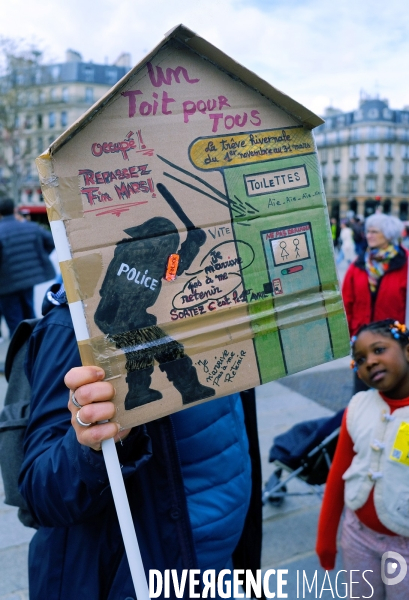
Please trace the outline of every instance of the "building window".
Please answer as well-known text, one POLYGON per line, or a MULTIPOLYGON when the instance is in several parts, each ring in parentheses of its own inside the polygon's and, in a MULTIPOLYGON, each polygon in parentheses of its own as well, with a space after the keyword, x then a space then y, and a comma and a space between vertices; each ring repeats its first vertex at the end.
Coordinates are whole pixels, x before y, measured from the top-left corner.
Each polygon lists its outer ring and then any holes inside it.
POLYGON ((386 177, 385 180, 384 185, 384 189, 385 193, 390 194, 392 193, 392 178, 390 177, 386 177))
POLYGON ((377 161, 375 160, 368 159, 367 164, 367 173, 370 174, 375 174, 376 172, 376 167, 377 161))
POLYGON ((26 141, 26 152, 27 154, 31 153, 32 149, 32 142, 31 138, 27 138, 26 141))
POLYGON ((335 147, 333 151, 333 157, 334 161, 339 161, 341 158, 341 148, 339 147, 335 147))
POLYGON ((327 174, 327 164, 325 163, 321 165, 321 170, 323 179, 324 178, 326 178, 327 174))
POLYGON ((325 148, 320 150, 320 156, 321 162, 326 163, 328 159, 328 150, 325 148))
POLYGON ((117 73, 116 69, 112 68, 107 68, 105 72, 107 83, 112 84, 116 83, 117 79, 117 73))
POLYGON ((54 136, 50 136, 48 140, 49 147, 52 143, 53 143, 55 138, 54 136))
POLYGON ((51 67, 51 75, 53 79, 53 80, 57 81, 59 77, 60 73, 60 67, 59 65, 55 65, 51 67))
POLYGON ((351 160, 350 163, 350 174, 352 175, 356 175, 358 174, 357 167, 357 161, 353 160, 351 160))
POLYGON ((334 194, 338 194, 339 192, 339 178, 338 180, 337 178, 333 180, 333 192, 334 194))
POLYGON ((353 144, 349 146, 349 154, 350 158, 358 158, 359 156, 359 145, 357 144, 353 144))
POLYGON ((406 161, 402 163, 402 175, 406 176, 409 175, 409 163, 406 161))
POLYGON ((50 111, 48 117, 49 115, 49 128, 54 128, 55 126, 55 113, 52 111, 50 111))
POLYGON ((389 143, 388 144, 384 144, 384 156, 387 157, 392 158, 394 154, 394 145, 389 143))
POLYGON ((339 177, 340 175, 340 166, 339 162, 335 162, 337 163, 334 163, 334 175, 335 177, 339 177))
POLYGON ((63 87, 62 90, 62 99, 65 103, 69 102, 69 88, 67 87, 63 87))
POLYGON ((370 143, 368 144, 367 145, 367 155, 370 156, 374 156, 374 157, 378 155, 378 144, 374 143, 370 143))
POLYGON ((392 175, 393 173, 393 161, 391 160, 387 160, 385 161, 386 173, 388 175, 392 175))
POLYGON ((67 111, 62 111, 61 114, 61 120, 60 118, 61 125, 62 127, 66 127, 68 123, 67 111))
POLYGON ((409 193, 409 180, 404 179, 402 183, 402 193, 407 194, 409 193))
POLYGON ((57 97, 57 92, 56 88, 51 88, 50 91, 50 100, 52 101, 56 101, 57 97))
MULTIPOLYGON (((369 130, 369 137, 372 139, 376 139, 378 134, 378 128, 376 127, 370 127, 369 130)), ((370 110, 369 112, 371 112, 370 110)))
POLYGON ((26 115, 25 125, 26 129, 31 129, 32 127, 32 116, 30 115, 26 115))
POLYGON ((43 116, 40 114, 38 114, 37 117, 37 128, 40 129, 43 127, 43 116))
POLYGON ((358 182, 359 181, 355 178, 353 178, 349 180, 349 193, 353 193, 353 194, 357 192, 358 182))
POLYGON ((402 145, 401 148, 401 155, 403 159, 408 159, 409 157, 409 145, 402 145))
POLYGON ((43 139, 42 137, 38 137, 37 140, 37 153, 40 154, 42 153, 44 148, 43 145, 43 139))
POLYGON ((92 82, 94 79, 94 71, 93 67, 87 66, 85 66, 84 71, 84 75, 85 81, 90 82, 92 82))
POLYGON ((376 179, 374 178, 367 178, 366 181, 366 192, 369 193, 375 193, 376 187, 376 179))
POLYGON ((94 92, 93 88, 89 87, 86 87, 85 92, 85 101, 88 103, 93 103, 94 101, 94 92))

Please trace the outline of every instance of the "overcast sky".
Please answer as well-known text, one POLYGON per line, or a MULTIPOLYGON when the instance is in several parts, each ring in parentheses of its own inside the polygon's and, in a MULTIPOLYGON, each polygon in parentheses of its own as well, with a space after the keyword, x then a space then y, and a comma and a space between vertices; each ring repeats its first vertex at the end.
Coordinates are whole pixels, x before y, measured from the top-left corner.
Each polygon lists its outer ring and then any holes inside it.
POLYGON ((36 0, 1 0, 0 36, 25 39, 36 42, 45 52, 46 59, 60 62, 64 60, 66 49, 71 48, 80 52, 85 60, 99 63, 112 62, 123 52, 130 52, 133 66, 161 40, 162 36, 174 26, 182 23, 283 91, 319 114, 329 105, 345 110, 357 108, 361 90, 370 95, 389 99, 391 108, 402 108, 409 103, 409 13, 405 0, 213 0, 36 0))

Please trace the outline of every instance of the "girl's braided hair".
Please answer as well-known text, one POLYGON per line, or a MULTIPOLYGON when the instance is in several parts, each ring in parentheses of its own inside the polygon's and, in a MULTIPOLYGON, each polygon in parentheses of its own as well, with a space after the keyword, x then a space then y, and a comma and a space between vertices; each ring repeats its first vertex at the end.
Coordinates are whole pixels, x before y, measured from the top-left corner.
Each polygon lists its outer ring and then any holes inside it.
POLYGON ((409 343, 409 331, 406 326, 393 319, 385 319, 387 320, 373 322, 360 327, 355 336, 352 336, 350 344, 351 348, 351 354, 352 358, 351 363, 351 368, 357 371, 357 366, 353 357, 354 355, 354 349, 355 343, 358 337, 362 332, 367 331, 378 333, 385 336, 391 335, 404 349, 409 343))

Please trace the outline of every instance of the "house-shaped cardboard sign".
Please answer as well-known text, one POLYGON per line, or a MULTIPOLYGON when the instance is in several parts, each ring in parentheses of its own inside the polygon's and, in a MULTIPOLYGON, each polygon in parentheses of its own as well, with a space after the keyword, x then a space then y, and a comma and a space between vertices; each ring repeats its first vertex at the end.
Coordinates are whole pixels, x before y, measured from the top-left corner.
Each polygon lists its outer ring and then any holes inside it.
POLYGON ((322 122, 320 118, 246 69, 183 26, 178 26, 141 62, 56 141, 37 162, 83 364, 100 364, 116 388, 117 420, 123 426, 136 425, 202 402, 261 384, 347 354, 349 340, 336 272, 322 179, 311 129, 322 122))

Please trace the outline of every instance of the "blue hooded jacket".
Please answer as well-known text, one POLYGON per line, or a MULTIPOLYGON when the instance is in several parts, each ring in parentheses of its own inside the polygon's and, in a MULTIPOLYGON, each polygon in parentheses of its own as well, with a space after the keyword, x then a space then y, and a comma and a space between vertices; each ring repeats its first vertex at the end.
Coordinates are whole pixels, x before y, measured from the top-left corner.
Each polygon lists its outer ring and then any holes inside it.
MULTIPOLYGON (((31 337, 27 360, 27 374, 32 387, 32 407, 25 443, 25 458, 20 477, 20 489, 40 527, 30 543, 29 560, 30 600, 94 600, 130 600, 135 596, 102 454, 78 443, 67 412, 68 392, 63 382, 64 375, 70 368, 81 365, 67 304, 54 308, 39 324, 31 337)), ((188 409, 202 411, 202 425, 191 431, 187 420, 178 415, 162 418, 135 429, 117 448, 146 573, 151 569, 185 569, 212 566, 219 568, 234 548, 236 567, 256 569, 260 566, 261 540, 261 483, 253 397, 244 402, 247 423, 250 427, 253 493, 247 517, 238 515, 248 506, 247 492, 240 491, 234 521, 228 519, 234 503, 234 495, 250 475, 247 466, 237 468, 237 452, 229 457, 229 446, 247 451, 245 437, 238 435, 235 441, 231 436, 232 422, 240 424, 241 404, 232 396, 188 409), (214 534, 214 525, 220 515, 227 520, 220 528, 222 543, 216 540, 207 547, 201 541, 214 534), (204 480, 207 471, 210 482, 216 473, 218 483, 216 488, 204 480), (206 512, 200 511, 200 501, 207 493, 206 512), (221 552, 212 564, 212 550, 221 547, 221 552), (193 462, 189 458, 193 447, 199 451, 193 462), (194 463, 199 465, 191 478, 188 472, 194 463), (217 436, 206 435, 206 428, 217 430, 217 436), (215 410, 203 411, 202 407, 214 405, 215 410), (225 501, 227 510, 220 511, 220 504, 225 501), (186 480, 193 484, 186 490, 186 480), (195 440, 193 446, 189 442, 190 437, 195 440)))

